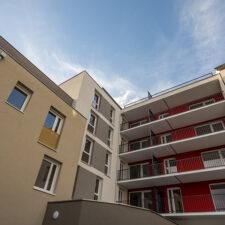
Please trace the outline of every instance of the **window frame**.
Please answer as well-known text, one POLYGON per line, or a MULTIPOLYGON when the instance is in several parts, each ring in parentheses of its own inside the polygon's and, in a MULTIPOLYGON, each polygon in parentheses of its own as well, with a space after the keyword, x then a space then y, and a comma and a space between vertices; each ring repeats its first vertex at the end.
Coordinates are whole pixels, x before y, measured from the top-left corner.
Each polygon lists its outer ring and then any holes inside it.
POLYGON ((91 111, 88 124, 88 128, 90 125, 93 130, 93 132, 90 131, 89 128, 87 129, 91 134, 95 134, 96 127, 97 121, 97 115, 96 115, 92 112, 91 111), (94 119, 94 124, 93 126, 90 122, 91 116, 94 116, 95 120, 94 119))
POLYGON ((113 125, 115 118, 115 110, 112 106, 111 108, 110 111, 110 116, 109 120, 113 125))
MULTIPOLYGON (((225 148, 221 148, 221 149, 214 150, 202 152, 201 154, 201 158, 205 169, 216 167, 225 166, 225 156, 223 159, 222 153, 220 152, 225 151, 225 148), (206 162, 208 162, 204 160, 203 155, 207 153, 212 153, 214 152, 218 152, 219 158, 218 160, 220 160, 221 165, 217 166, 213 166, 211 167, 206 165, 206 162)), ((210 161, 214 161, 212 160, 207 160, 210 161)))
POLYGON ((189 105, 189 110, 193 110, 209 105, 215 103, 215 99, 213 98, 211 98, 200 102, 189 105), (203 104, 199 107, 193 108, 190 108, 199 104, 203 104), (210 101, 211 101, 213 102, 209 104, 206 103, 210 101))
POLYGON ((32 93, 33 92, 26 87, 26 86, 19 82, 17 82, 17 83, 13 88, 8 96, 7 101, 6 99, 7 104, 8 104, 14 108, 21 112, 24 112, 27 105, 31 97, 32 93), (8 100, 10 96, 14 90, 15 89, 19 89, 19 91, 21 91, 24 95, 25 93, 26 97, 21 107, 22 108, 19 108, 14 105, 8 101, 8 100))
MULTIPOLYGON (((49 110, 47 115, 48 116, 49 113, 53 114, 55 116, 55 120, 51 129, 51 130, 59 135, 61 134, 63 125, 64 124, 64 120, 65 118, 57 112, 55 111, 57 110, 53 110, 55 109, 51 107, 50 110, 49 110), (60 120, 59 124, 58 126, 58 122, 60 120), (57 129, 57 130, 54 129, 58 128, 57 129)), ((44 123, 44 127, 48 128, 45 125, 45 123, 44 123)), ((46 120, 47 118, 46 116, 46 120)), ((48 129, 50 129, 49 127, 48 129)))
POLYGON ((160 114, 158 118, 161 119, 163 119, 170 116, 171 115, 167 112, 160 114))
POLYGON ((111 162, 112 154, 111 153, 107 151, 106 154, 105 162, 104 169, 104 173, 106 176, 110 176, 111 170, 111 162), (107 167, 107 171, 106 173, 106 169, 107 167), (107 162, 106 160, 107 158, 107 162))
POLYGON ((160 136, 160 138, 161 144, 165 144, 169 143, 173 141, 172 134, 173 133, 167 133, 160 136), (166 140, 166 142, 162 141, 167 139, 166 138, 167 136, 171 136, 171 141, 167 142, 166 140))
POLYGON ((165 174, 171 174, 179 172, 177 170, 177 161, 175 157, 171 157, 171 158, 164 159, 164 170, 165 174), (169 163, 170 163, 170 160, 174 160, 176 162, 176 166, 171 167, 169 163), (172 168, 176 168, 174 172, 172 168), (166 166, 166 162, 168 165, 169 166, 166 166), (169 168, 169 172, 168 170, 169 168))
MULTIPOLYGON (((135 193, 141 193, 141 208, 147 209, 149 209, 144 207, 145 203, 144 193, 151 193, 152 194, 153 192, 150 188, 150 190, 146 190, 140 191, 142 190, 138 191, 133 191, 129 192, 129 205, 130 203, 130 194, 135 193)), ((138 207, 140 206, 135 206, 138 207)))
POLYGON ((150 146, 149 143, 149 142, 148 138, 143 139, 138 141, 131 142, 129 145, 129 149, 132 151, 134 151, 147 148, 150 146), (133 144, 137 144, 135 143, 140 143, 140 148, 135 150, 131 150, 131 145, 133 144), (149 146, 148 146, 144 148, 143 147, 143 142, 146 142, 147 140, 147 142, 149 146))
POLYGON ((225 127, 224 124, 222 120, 217 120, 219 121, 212 121, 214 122, 204 124, 194 127, 195 132, 196 136, 206 135, 217 132, 219 131, 214 131, 213 125, 219 123, 221 123, 224 131, 225 127), (211 132, 206 134, 202 134, 198 135, 196 129, 204 126, 206 126, 209 125, 211 132))
POLYGON ((95 91, 92 101, 92 107, 97 110, 99 110, 100 106, 100 99, 101 99, 100 95, 96 92, 95 91), (97 96, 98 101, 96 103, 95 100, 95 96, 97 96))
POLYGON ((35 184, 38 177, 43 161, 48 161, 46 162, 51 163, 50 169, 49 169, 47 177, 45 183, 44 188, 39 187, 35 185, 34 184, 34 189, 35 189, 51 194, 55 194, 56 185, 58 181, 60 169, 61 167, 61 163, 45 155, 43 158, 36 177, 35 184), (56 168, 52 181, 50 190, 47 190, 48 184, 49 186, 49 182, 51 175, 52 169, 55 164, 56 168))
POLYGON ((102 178, 98 177, 96 177, 95 187, 94 191, 94 200, 99 201, 97 200, 101 200, 102 185, 102 181, 103 183, 102 178), (98 190, 96 193, 96 185, 98 179, 98 190), (96 200, 95 198, 96 196, 97 198, 96 200))
POLYGON ((108 130, 107 141, 107 145, 110 147, 112 147, 113 137, 113 130, 110 126, 108 130), (110 131, 110 135, 109 133, 110 131))
POLYGON ((81 156, 81 160, 82 162, 87 164, 90 165, 91 161, 92 154, 93 148, 93 144, 94 144, 92 140, 90 138, 86 138, 84 148, 81 156), (86 142, 89 141, 91 143, 90 146, 89 153, 85 151, 86 142), (86 156, 87 154, 89 158, 88 157, 88 162, 83 161, 82 158, 82 157, 85 152, 86 156))

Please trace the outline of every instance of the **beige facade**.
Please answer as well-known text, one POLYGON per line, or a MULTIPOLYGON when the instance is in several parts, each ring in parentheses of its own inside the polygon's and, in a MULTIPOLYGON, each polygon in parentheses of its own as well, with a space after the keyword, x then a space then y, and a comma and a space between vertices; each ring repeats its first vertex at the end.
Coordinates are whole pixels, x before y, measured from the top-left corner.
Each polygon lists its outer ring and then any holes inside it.
POLYGON ((42 222, 47 202, 67 199, 71 199, 72 195, 75 178, 86 121, 85 117, 72 107, 73 100, 26 59, 3 39, 1 37, 0 42, 0 49, 4 51, 6 55, 0 62, 0 113, 1 129, 0 134, 1 140, 0 163, 0 175, 1 179, 0 194, 0 224, 9 225, 40 225, 42 222), (55 181, 55 187, 52 192, 39 188, 35 187, 36 181, 44 156, 57 161, 59 166, 59 171, 55 181), (23 111, 17 109, 7 101, 14 88, 19 83, 29 90, 30 97, 23 111), (61 130, 58 134, 44 127, 45 121, 49 111, 52 107, 58 112, 63 115, 63 122, 61 130), (45 133, 42 132, 45 128, 45 133))
POLYGON ((80 182, 76 182, 75 190, 76 189, 74 197, 75 199, 80 198, 93 199, 95 195, 95 180, 99 178, 101 181, 99 192, 98 200, 113 202, 117 201, 118 196, 117 175, 118 153, 118 148, 120 141, 119 129, 120 129, 120 119, 121 108, 107 92, 104 88, 100 87, 98 83, 85 71, 84 71, 79 74, 64 82, 59 86, 75 100, 75 106, 87 119, 86 130, 79 162, 79 166, 83 168, 79 170, 78 177, 78 181, 82 180, 82 187, 80 182), (88 163, 82 160, 82 155, 85 148, 86 139, 91 140, 92 144, 89 156, 90 159, 88 163), (96 118, 94 131, 90 133, 90 127, 89 122, 92 113, 96 118), (106 156, 107 152, 110 156, 109 165, 108 169, 109 173, 105 175, 105 166, 106 156), (110 147, 108 144, 108 133, 110 129, 112 130, 110 147), (98 103, 93 105, 93 101, 96 94, 98 97, 98 103), (110 112, 112 108, 114 111, 111 119, 110 112), (81 193, 77 191, 81 189, 81 193), (89 190, 82 190, 86 188, 89 190), (81 179, 80 176, 84 176, 81 179), (86 178, 84 177, 86 173, 86 178), (90 183, 90 178, 92 182, 90 183))

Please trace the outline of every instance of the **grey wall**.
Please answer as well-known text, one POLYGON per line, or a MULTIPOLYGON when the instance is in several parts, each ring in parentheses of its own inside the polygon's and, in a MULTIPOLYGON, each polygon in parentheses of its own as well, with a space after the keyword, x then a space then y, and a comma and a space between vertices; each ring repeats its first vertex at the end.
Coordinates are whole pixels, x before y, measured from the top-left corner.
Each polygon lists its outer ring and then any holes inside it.
POLYGON ((73 199, 93 199, 94 197, 94 191, 96 180, 96 175, 86 170, 79 166, 77 172, 75 184, 74 190, 73 199))
POLYGON ((46 213, 44 218, 43 225, 173 225, 176 224, 148 210, 127 206, 120 205, 116 204, 108 203, 93 201, 68 201, 66 202, 58 202, 48 203, 46 213), (56 209, 59 213, 59 218, 55 220, 52 218, 52 214, 56 209))
POLYGON ((110 113, 111 107, 110 103, 108 103, 106 99, 101 96, 99 111, 102 115, 104 115, 105 118, 109 120, 110 118, 110 113))
POLYGON ((91 165, 95 168, 104 173, 105 159, 107 150, 99 144, 96 142, 95 141, 93 146, 92 153, 91 165))
POLYGON ((107 144, 108 133, 109 125, 99 117, 98 116, 98 120, 97 122, 95 135, 106 144, 107 144))

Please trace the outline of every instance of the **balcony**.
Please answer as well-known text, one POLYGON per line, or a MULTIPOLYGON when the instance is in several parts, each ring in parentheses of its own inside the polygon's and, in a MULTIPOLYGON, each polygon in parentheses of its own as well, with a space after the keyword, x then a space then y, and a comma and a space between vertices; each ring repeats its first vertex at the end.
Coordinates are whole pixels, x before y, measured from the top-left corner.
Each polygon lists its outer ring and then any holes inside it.
POLYGON ((199 105, 199 107, 193 109, 189 109, 189 107, 186 107, 181 110, 175 110, 169 114, 165 114, 165 117, 160 119, 159 117, 148 117, 142 120, 129 125, 129 123, 123 123, 121 126, 121 135, 128 140, 136 139, 145 136, 149 135, 150 130, 155 133, 161 133, 172 129, 176 129, 188 126, 192 124, 199 123, 217 118, 223 117, 225 114, 225 101, 222 96, 214 102, 210 102, 208 104, 199 105))
POLYGON ((131 189, 149 187, 167 185, 196 182, 211 180, 217 180, 224 179, 225 169, 225 149, 215 151, 211 151, 202 153, 202 156, 189 158, 178 160, 171 158, 165 159, 163 163, 156 163, 150 164, 144 163, 140 164, 132 165, 127 169, 118 171, 117 176, 118 184, 128 189, 131 189))
MULTIPOLYGON (((165 197, 155 198, 151 194, 146 198, 139 198, 138 195, 133 198, 129 198, 131 199, 118 202, 121 203, 130 205, 143 208, 152 210, 163 215, 168 214, 177 214, 181 216, 185 214, 201 213, 202 214, 208 215, 212 213, 224 215, 225 211, 225 193, 220 194, 188 195, 180 196, 175 194, 174 197, 168 197, 170 198, 165 197)), ((143 195, 139 195, 140 197, 143 195)))
POLYGON ((145 139, 147 141, 139 141, 127 143, 120 146, 119 151, 119 157, 128 163, 140 161, 152 158, 153 154, 156 158, 161 157, 202 149, 204 149, 225 144, 225 133, 224 122, 225 118, 218 119, 219 120, 198 125, 188 127, 181 129, 175 130, 169 133, 157 135, 153 135, 153 134, 145 139))

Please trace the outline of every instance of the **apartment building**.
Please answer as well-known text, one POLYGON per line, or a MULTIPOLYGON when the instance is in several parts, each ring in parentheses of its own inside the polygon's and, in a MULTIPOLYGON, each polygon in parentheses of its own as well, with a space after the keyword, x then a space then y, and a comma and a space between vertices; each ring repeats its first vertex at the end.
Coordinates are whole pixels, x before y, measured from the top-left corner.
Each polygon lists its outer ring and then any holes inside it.
POLYGON ((0 175, 1 179, 0 192, 0 224, 5 225, 41 225, 48 201, 68 200, 72 198, 73 189, 75 178, 86 122, 86 118, 74 108, 74 100, 45 75, 5 40, 0 36, 0 114, 1 128, 0 135, 1 139, 0 162, 0 175))
POLYGON ((118 191, 116 172, 118 157, 119 133, 120 116, 121 108, 107 92, 104 88, 100 87, 96 81, 85 71, 84 71, 79 74, 64 82, 59 86, 76 101, 76 107, 88 120, 86 125, 86 129, 79 161, 79 167, 76 179, 73 198, 76 199, 88 199, 99 200, 109 202, 116 202, 118 191))
POLYGON ((180 224, 224 224, 225 214, 225 99, 225 64, 216 68, 216 73, 212 73, 208 74, 186 83, 148 97, 137 102, 127 105, 122 111, 123 121, 120 132, 122 140, 119 151, 119 156, 121 160, 120 170, 118 172, 118 185, 127 191, 127 198, 124 199, 120 197, 118 201, 124 203, 153 210, 166 217, 172 218, 180 224))

